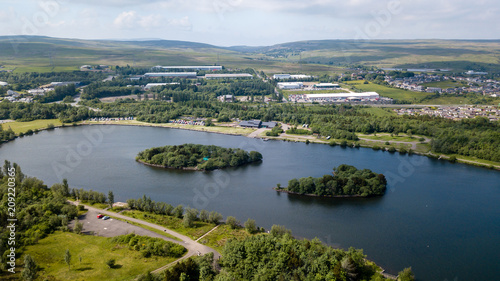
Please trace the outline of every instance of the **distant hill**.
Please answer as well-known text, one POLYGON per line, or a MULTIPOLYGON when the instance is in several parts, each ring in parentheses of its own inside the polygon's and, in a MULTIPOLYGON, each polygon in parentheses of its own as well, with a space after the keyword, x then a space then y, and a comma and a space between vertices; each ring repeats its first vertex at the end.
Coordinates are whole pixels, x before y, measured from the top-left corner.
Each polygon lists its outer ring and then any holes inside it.
POLYGON ((6 69, 13 69, 19 72, 42 71, 65 71, 78 70, 79 65, 88 64, 131 65, 147 67, 157 65, 218 64, 233 68, 255 68, 272 73, 287 71, 296 73, 305 72, 318 74, 339 71, 343 68, 359 65, 382 67, 448 69, 455 71, 473 70, 477 71, 500 72, 500 40, 374 40, 370 41, 344 40, 316 40, 291 42, 269 46, 241 46, 223 47, 202 43, 172 40, 143 39, 122 41, 116 40, 91 40, 56 38, 41 36, 0 36, 0 64, 6 69))

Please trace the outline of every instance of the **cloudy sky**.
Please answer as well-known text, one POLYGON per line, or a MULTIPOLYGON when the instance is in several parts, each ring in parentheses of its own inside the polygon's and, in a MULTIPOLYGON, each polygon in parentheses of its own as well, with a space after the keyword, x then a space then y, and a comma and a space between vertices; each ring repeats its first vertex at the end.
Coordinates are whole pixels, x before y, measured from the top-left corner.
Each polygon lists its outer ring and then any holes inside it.
POLYGON ((432 38, 445 39, 500 39, 500 2, 496 0, 296 0, 80 0, 3 0, 0 12, 0 35, 42 35, 55 37, 93 39, 132 39, 151 38, 200 42, 222 46, 243 45, 258 46, 303 40, 328 39, 424 39, 432 38))

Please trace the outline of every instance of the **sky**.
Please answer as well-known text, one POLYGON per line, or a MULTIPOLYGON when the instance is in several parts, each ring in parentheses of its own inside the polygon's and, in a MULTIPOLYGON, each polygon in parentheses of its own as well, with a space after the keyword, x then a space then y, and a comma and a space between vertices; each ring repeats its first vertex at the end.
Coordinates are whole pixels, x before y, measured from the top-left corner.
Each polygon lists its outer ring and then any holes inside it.
POLYGON ((305 40, 342 39, 500 39, 500 1, 496 0, 332 0, 129 0, 2 0, 0 12, 0 35, 36 35, 67 38, 92 39, 155 39, 178 40, 207 43, 219 46, 233 46, 237 45, 262 46, 305 40))

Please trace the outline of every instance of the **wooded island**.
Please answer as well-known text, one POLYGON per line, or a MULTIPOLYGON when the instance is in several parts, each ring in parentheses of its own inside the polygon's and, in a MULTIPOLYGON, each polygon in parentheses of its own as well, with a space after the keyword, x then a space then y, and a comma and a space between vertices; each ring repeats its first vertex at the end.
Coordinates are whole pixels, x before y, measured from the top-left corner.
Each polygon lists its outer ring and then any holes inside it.
POLYGON ((137 161, 147 165, 167 168, 193 170, 211 170, 229 167, 235 167, 262 160, 262 154, 256 151, 247 152, 241 149, 225 148, 212 145, 187 144, 181 145, 169 145, 161 147, 155 147, 139 152, 136 158, 137 161))
POLYGON ((333 175, 325 175, 319 178, 307 177, 289 180, 287 188, 282 188, 278 183, 277 191, 303 195, 327 197, 363 197, 380 196, 384 194, 386 189, 387 181, 384 175, 375 173, 368 169, 359 170, 353 166, 343 164, 334 169, 333 175))

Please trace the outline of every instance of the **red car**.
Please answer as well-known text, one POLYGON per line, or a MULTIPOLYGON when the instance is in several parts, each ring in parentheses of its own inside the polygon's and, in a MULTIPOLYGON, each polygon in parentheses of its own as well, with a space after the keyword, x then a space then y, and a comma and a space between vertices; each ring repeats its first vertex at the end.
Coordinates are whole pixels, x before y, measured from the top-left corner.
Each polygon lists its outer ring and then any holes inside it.
POLYGON ((98 214, 97 217, 99 219, 103 218, 103 215, 102 214, 98 214))

